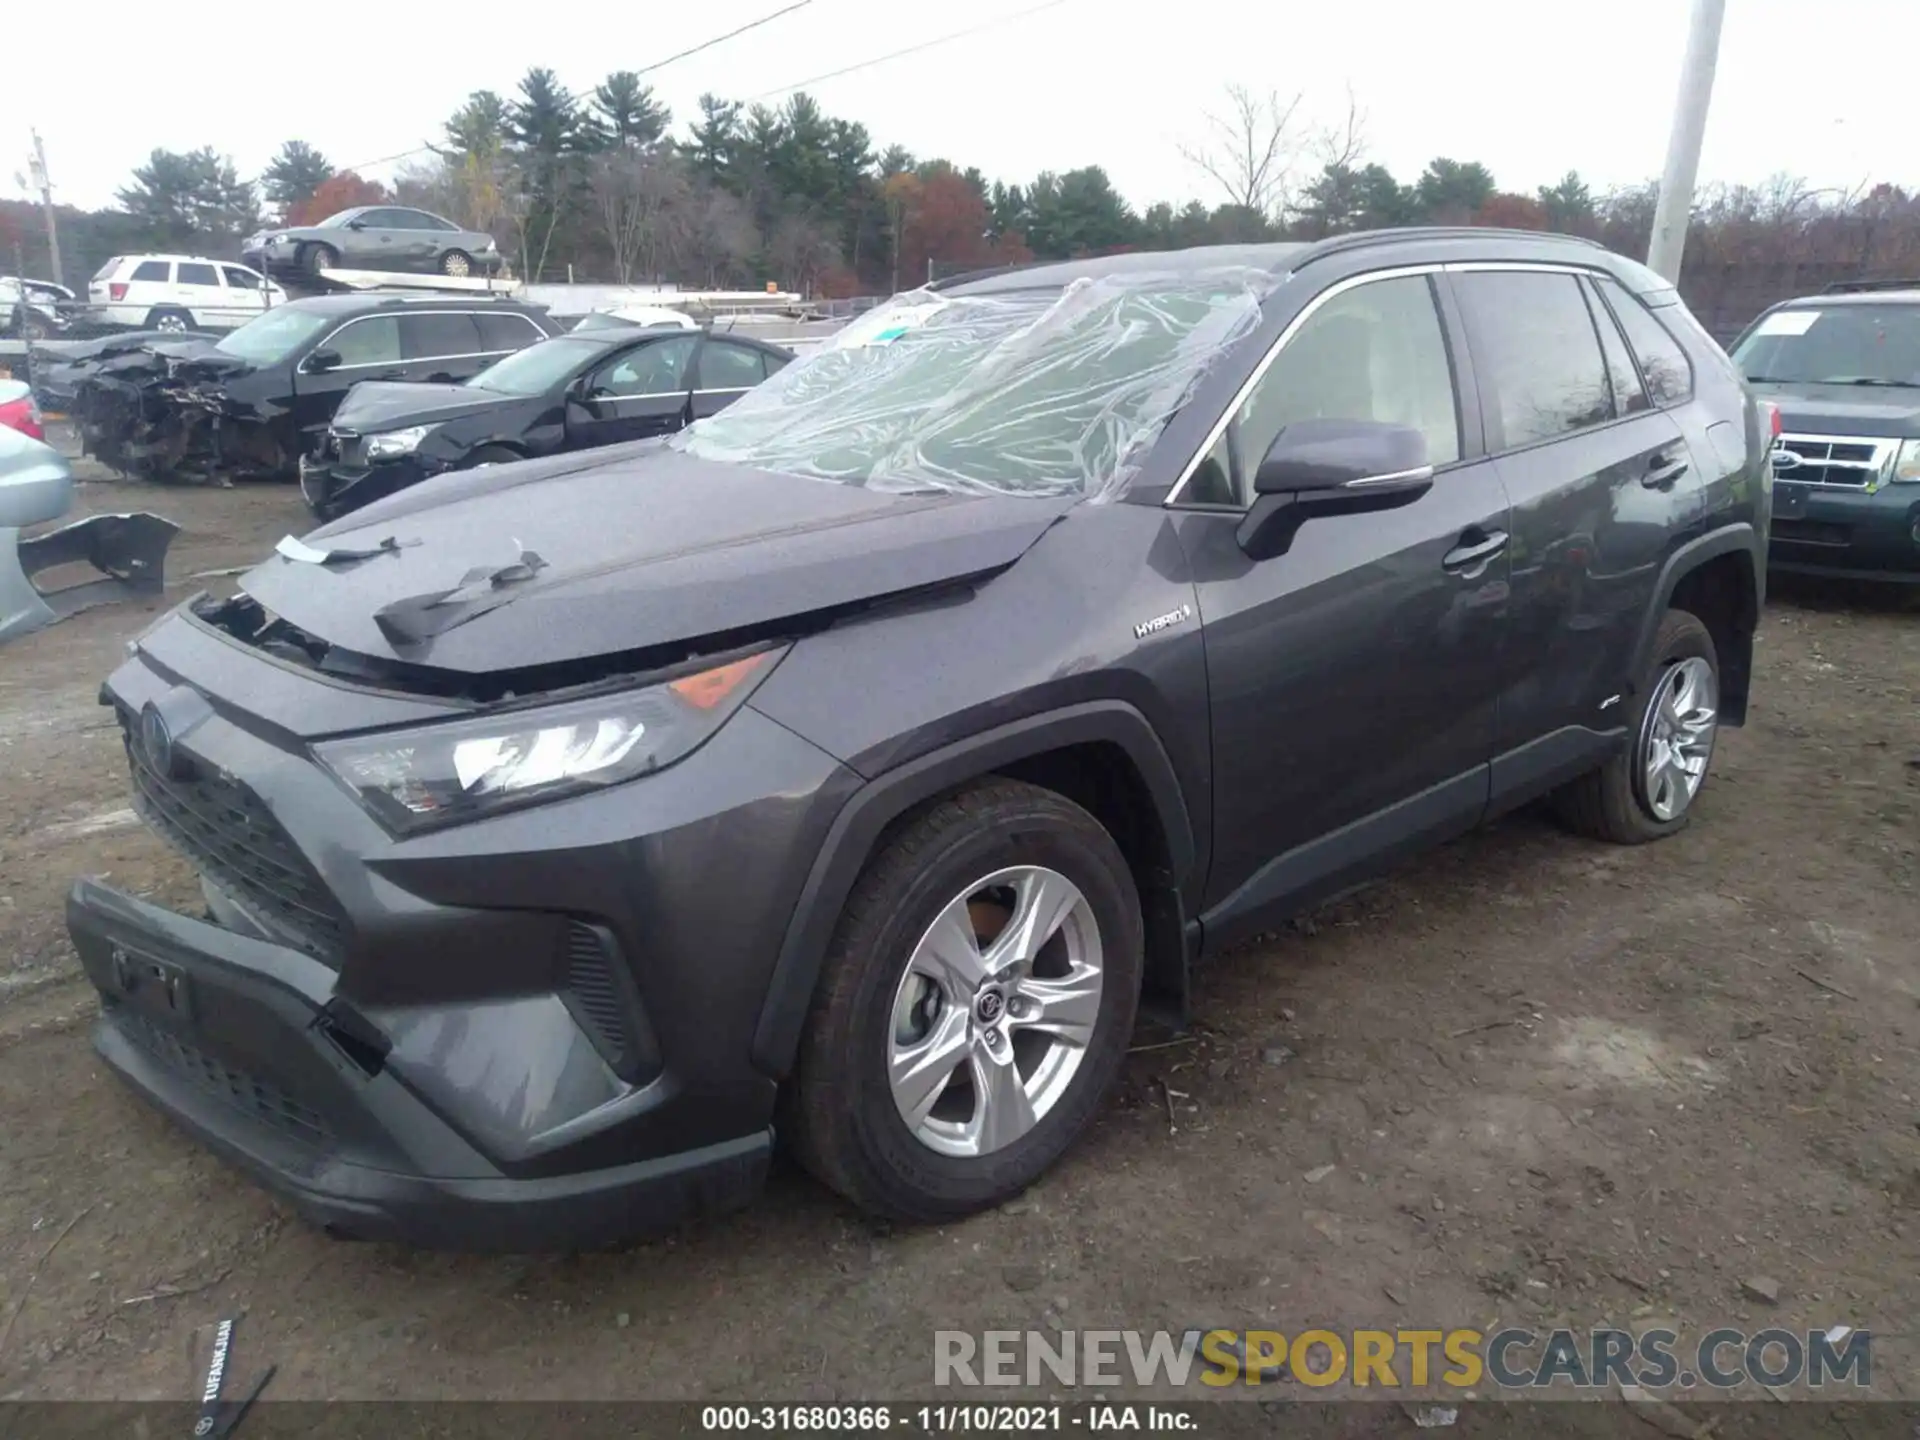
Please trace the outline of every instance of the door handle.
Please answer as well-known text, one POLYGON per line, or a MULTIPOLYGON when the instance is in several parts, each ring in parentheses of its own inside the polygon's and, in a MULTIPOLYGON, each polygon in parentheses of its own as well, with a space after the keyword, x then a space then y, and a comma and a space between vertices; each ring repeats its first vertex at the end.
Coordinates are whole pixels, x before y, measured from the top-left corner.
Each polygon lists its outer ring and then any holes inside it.
POLYGON ((1669 452, 1654 457, 1642 478, 1642 484, 1649 488, 1664 489, 1676 482, 1689 469, 1689 463, 1684 455, 1674 455, 1669 452))
POLYGON ((1473 572, 1507 548, 1509 537, 1505 531, 1482 532, 1470 531, 1462 537, 1462 542, 1443 557, 1442 564, 1445 570, 1455 573, 1473 572), (1474 535, 1482 535, 1480 539, 1468 539, 1474 535))

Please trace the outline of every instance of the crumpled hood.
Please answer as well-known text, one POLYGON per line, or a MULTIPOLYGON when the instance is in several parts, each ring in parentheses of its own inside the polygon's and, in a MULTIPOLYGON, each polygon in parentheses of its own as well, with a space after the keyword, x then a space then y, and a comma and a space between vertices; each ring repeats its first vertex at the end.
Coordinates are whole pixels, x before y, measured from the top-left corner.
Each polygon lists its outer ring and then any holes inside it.
POLYGON ((1753 392, 1781 407, 1783 428, 1790 432, 1888 438, 1920 438, 1920 390, 1825 384, 1792 385, 1756 384, 1753 392))
POLYGON ((435 423, 524 403, 523 398, 456 384, 362 381, 353 387, 335 415, 332 423, 337 430, 363 433, 399 428, 421 423, 435 423))
POLYGON ((652 442, 452 474, 402 492, 306 536, 314 549, 379 552, 369 558, 320 564, 276 555, 241 579, 241 588, 271 612, 334 646, 366 656, 474 675, 685 643, 998 570, 1014 562, 1078 500, 880 492, 698 459, 652 442))

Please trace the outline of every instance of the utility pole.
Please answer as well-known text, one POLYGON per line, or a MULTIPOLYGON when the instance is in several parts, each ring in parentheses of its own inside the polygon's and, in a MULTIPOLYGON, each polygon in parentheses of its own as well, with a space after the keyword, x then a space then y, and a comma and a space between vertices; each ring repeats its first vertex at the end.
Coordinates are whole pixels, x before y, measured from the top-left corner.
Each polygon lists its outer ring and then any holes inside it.
POLYGON ((35 129, 32 133, 33 154, 29 162, 30 174, 33 186, 40 194, 50 254, 51 280, 56 284, 64 284, 55 213, 43 142, 35 129))
POLYGON ((1648 266, 1671 283, 1678 284, 1717 60, 1725 0, 1695 0, 1672 123, 1668 153, 1659 192, 1648 257, 1648 266))

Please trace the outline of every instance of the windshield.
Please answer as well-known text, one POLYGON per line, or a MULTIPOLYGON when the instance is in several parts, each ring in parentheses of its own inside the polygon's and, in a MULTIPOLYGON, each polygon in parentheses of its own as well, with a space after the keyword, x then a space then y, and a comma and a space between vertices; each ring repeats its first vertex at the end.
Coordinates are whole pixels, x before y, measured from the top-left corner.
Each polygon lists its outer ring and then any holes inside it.
POLYGON ((1920 388, 1920 304, 1845 304, 1826 309, 1794 307, 1765 316, 1732 355, 1749 379, 1757 382, 1857 384, 1920 388))
POLYGON ((971 493, 1108 497, 1123 489, 1152 443, 1219 355, 1258 324, 1261 300, 1276 282, 1267 272, 1237 267, 1188 275, 1142 273, 1073 281, 1069 286, 958 297, 925 290, 904 295, 862 317, 715 416, 691 426, 674 444, 702 457, 894 491, 934 488, 971 493))
POLYGON ((362 213, 362 209, 357 207, 352 209, 337 212, 317 222, 313 228, 343 228, 347 222, 362 213))
POLYGON ((270 310, 230 332, 215 345, 214 349, 259 366, 278 364, 333 322, 328 315, 287 307, 270 310))
POLYGON ((573 340, 563 336, 538 342, 503 358, 465 382, 470 387, 517 396, 533 396, 545 394, 564 382, 581 364, 604 352, 604 346, 596 342, 573 340))

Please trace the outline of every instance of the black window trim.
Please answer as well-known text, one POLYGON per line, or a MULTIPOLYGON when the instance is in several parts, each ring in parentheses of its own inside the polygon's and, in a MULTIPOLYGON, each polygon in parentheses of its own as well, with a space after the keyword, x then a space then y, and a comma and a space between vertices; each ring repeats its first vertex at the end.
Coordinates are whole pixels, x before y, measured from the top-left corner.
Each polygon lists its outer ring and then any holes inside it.
MULTIPOLYGON (((475 333, 479 333, 478 319, 485 314, 514 314, 525 320, 536 333, 536 337, 520 350, 548 337, 532 319, 519 311, 451 310, 446 309, 406 310, 383 308, 347 318, 307 352, 328 348, 329 342, 355 323, 391 315, 397 320, 407 314, 442 314, 465 315, 476 320, 475 333)), ((498 358, 517 353, 517 350, 481 350, 452 355, 439 355, 372 362, 334 367, 328 374, 379 366, 406 365, 431 361, 498 358)))
POLYGON ((1160 502, 1162 508, 1237 515, 1245 513, 1252 502, 1212 503, 1183 501, 1180 496, 1202 463, 1220 442, 1283 349, 1323 305, 1342 294, 1367 284, 1402 278, 1426 277, 1449 366, 1461 454, 1454 462, 1434 468, 1436 478, 1462 466, 1488 458, 1483 446, 1474 444, 1465 409, 1469 393, 1478 394, 1477 377, 1470 377, 1470 349, 1458 331, 1459 317, 1450 305, 1451 291, 1442 288, 1439 277, 1461 266, 1440 262, 1427 262, 1364 272, 1338 280, 1318 293, 1287 323, 1183 465, 1165 499, 1160 502))
MULTIPOLYGON (((1531 441, 1524 445, 1495 448, 1488 442, 1485 451, 1487 458, 1523 454, 1541 447, 1602 432, 1610 428, 1643 420, 1649 416, 1664 413, 1670 407, 1652 404, 1652 391, 1647 389, 1650 409, 1625 415, 1616 414, 1604 421, 1531 441)), ((1567 274, 1572 277, 1603 277, 1619 281, 1601 267, 1543 262, 1454 262, 1443 267, 1448 273, 1523 272, 1567 274)), ((1588 316, 1597 349, 1600 353, 1603 376, 1606 372, 1604 347, 1597 329, 1597 319, 1588 308, 1588 316)), ((1492 397, 1485 382, 1479 381, 1476 369, 1476 381, 1480 388, 1483 414, 1492 397)), ((1627 349, 1637 368, 1641 363, 1630 342, 1627 349)), ((1604 301, 1604 292, 1596 285, 1595 289, 1604 301)), ((1585 294, 1576 286, 1585 307, 1585 294)), ((1470 353, 1473 345, 1469 336, 1467 343, 1470 353)), ((1611 398, 1611 381, 1608 377, 1608 393, 1611 398)))

